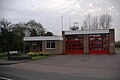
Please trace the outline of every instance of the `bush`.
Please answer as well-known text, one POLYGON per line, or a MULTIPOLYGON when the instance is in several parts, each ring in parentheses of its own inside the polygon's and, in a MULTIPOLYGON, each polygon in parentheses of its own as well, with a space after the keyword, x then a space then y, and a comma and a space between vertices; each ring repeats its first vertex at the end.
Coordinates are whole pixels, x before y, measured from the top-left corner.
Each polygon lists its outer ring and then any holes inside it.
POLYGON ((120 49, 120 41, 116 42, 115 43, 115 47, 119 47, 120 49))
POLYGON ((0 53, 0 58, 6 57, 7 56, 7 52, 3 52, 5 53, 0 53))
POLYGON ((28 52, 30 53, 26 53, 28 54, 32 56, 32 57, 35 56, 48 56, 50 55, 46 52, 28 52))

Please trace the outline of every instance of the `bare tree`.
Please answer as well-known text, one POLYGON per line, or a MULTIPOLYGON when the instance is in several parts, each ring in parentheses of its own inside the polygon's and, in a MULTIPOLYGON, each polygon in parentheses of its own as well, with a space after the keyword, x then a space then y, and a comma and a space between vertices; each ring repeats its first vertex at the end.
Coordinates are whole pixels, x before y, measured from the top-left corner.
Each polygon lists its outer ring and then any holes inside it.
POLYGON ((110 14, 106 13, 107 14, 103 14, 99 16, 93 16, 93 17, 89 14, 85 16, 85 20, 83 21, 82 30, 96 29, 109 29, 111 26, 112 20, 112 16, 110 14))
POLYGON ((87 30, 91 29, 92 25, 92 17, 89 13, 88 15, 86 15, 84 20, 83 23, 84 30, 86 30, 89 29, 87 30))
POLYGON ((82 29, 85 30, 87 30, 88 29, 88 25, 86 20, 84 20, 83 23, 82 29))
POLYGON ((107 14, 102 14, 99 19, 99 27, 102 29, 109 29, 111 27, 112 17, 110 14, 106 13, 107 14))
POLYGON ((92 29, 91 28, 92 21, 91 23, 92 19, 92 17, 89 13, 87 16, 86 14, 86 20, 88 27, 88 29, 92 29))
POLYGON ((106 29, 109 29, 110 28, 112 24, 111 25, 112 20, 112 16, 108 14, 106 14, 106 29))
POLYGON ((84 30, 84 28, 85 27, 81 26, 81 30, 84 30))
POLYGON ((99 27, 99 23, 98 19, 99 21, 98 16, 94 16, 92 22, 91 30, 92 29, 93 29, 97 30, 99 27))

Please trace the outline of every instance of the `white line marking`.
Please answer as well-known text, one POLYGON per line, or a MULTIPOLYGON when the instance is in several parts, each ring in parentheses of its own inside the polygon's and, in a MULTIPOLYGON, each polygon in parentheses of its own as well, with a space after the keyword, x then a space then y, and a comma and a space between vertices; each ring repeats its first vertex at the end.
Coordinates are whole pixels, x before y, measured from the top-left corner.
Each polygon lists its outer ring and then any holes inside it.
POLYGON ((10 80, 14 80, 12 79, 6 78, 4 77, 0 77, 0 79, 10 80))

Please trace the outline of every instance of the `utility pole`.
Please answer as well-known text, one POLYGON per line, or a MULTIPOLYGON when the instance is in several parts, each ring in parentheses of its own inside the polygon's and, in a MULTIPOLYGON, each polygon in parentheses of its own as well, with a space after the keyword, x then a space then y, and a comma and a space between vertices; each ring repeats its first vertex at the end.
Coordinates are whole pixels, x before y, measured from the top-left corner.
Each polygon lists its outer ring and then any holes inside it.
POLYGON ((70 30, 71 22, 71 18, 69 16, 69 28, 70 30))
POLYGON ((63 15, 61 18, 61 22, 62 32, 63 30, 63 15))

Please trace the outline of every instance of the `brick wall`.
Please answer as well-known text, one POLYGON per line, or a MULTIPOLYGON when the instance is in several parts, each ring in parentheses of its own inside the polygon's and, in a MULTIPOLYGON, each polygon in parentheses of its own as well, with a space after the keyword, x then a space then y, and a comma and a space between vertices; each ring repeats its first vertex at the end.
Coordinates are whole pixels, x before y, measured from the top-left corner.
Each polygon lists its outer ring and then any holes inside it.
POLYGON ((43 41, 42 44, 42 51, 44 52, 48 52, 50 54, 62 54, 63 52, 63 41, 58 41, 60 40, 56 41, 55 42, 55 49, 50 49, 46 48, 46 45, 47 41, 43 41))
POLYGON ((111 54, 115 54, 115 38, 114 29, 110 29, 109 32, 109 53, 111 54))

